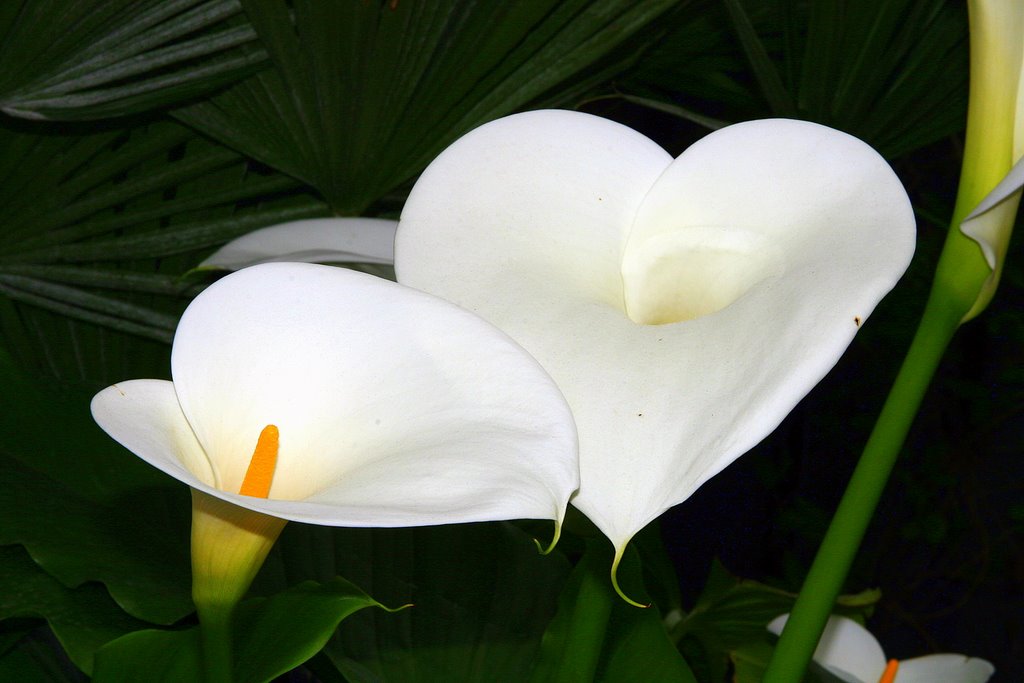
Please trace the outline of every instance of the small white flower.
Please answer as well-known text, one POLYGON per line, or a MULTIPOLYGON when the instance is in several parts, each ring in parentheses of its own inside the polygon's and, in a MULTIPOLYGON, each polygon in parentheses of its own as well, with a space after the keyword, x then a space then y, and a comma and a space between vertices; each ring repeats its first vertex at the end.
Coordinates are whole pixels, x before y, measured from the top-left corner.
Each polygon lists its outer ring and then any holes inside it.
MULTIPOLYGON (((852 619, 835 615, 830 618, 813 656, 813 661, 846 683, 985 683, 994 672, 994 668, 988 661, 957 654, 937 654, 903 660, 887 660, 880 645, 870 632, 852 619)), ((789 614, 777 617, 767 627, 773 634, 780 635, 789 614)))

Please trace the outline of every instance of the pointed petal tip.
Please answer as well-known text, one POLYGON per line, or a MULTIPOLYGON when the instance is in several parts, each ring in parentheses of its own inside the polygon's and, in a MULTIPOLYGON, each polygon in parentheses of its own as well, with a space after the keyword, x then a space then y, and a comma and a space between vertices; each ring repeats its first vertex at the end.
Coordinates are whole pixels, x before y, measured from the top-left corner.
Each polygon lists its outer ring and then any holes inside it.
POLYGON ((768 623, 766 627, 767 630, 777 636, 780 635, 789 616, 789 612, 778 616, 768 623))
POLYGON ((389 613, 395 613, 399 612, 415 607, 415 603, 410 602, 398 606, 393 608, 378 602, 377 601, 377 606, 389 613))
POLYGON ((611 581, 613 588, 620 598, 632 606, 644 609, 651 607, 653 603, 644 604, 636 601, 627 596, 620 587, 617 578, 617 570, 625 551, 627 543, 616 547, 615 556, 613 560, 610 572, 611 581))
POLYGON ((560 538, 562 524, 561 520, 555 520, 555 530, 551 541, 546 548, 540 543, 540 541, 534 538, 533 541, 537 548, 539 554, 545 556, 551 553, 555 548, 560 538))

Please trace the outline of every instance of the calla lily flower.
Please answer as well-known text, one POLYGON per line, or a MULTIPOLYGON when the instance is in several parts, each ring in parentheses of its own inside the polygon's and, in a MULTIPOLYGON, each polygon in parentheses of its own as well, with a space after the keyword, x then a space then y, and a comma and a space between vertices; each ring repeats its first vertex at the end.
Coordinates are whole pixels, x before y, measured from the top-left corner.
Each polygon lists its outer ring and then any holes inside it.
POLYGON ((197 266, 196 270, 235 270, 262 263, 283 261, 313 263, 352 263, 393 264, 394 242, 397 221, 374 218, 322 218, 295 221, 259 229, 244 235, 224 245, 197 266))
MULTIPOLYGON (((887 660, 879 643, 870 632, 854 620, 840 616, 831 616, 813 656, 813 661, 830 673, 846 683, 985 683, 994 672, 994 668, 988 661, 957 654, 936 654, 904 660, 887 660)), ((767 629, 778 636, 790 615, 783 615, 770 622, 767 629)))
POLYGON ((890 290, 906 268, 915 247, 914 217, 903 187, 885 161, 864 143, 837 131, 806 122, 773 119, 736 125, 713 132, 674 160, 653 141, 619 124, 574 111, 536 111, 512 116, 481 126, 453 144, 424 171, 405 205, 396 238, 396 270, 399 282, 439 295, 486 318, 522 344, 554 378, 572 407, 580 437, 581 489, 572 502, 610 538, 620 556, 632 535, 763 439, 836 362, 881 297, 890 290))
MULTIPOLYGON (((240 554, 260 562, 279 531, 269 520, 294 520, 324 525, 393 527, 521 518, 561 520, 569 497, 578 485, 575 430, 571 414, 555 384, 531 357, 500 331, 452 304, 382 279, 343 269, 307 264, 277 263, 255 266, 226 276, 201 293, 183 313, 170 356, 173 380, 132 380, 103 389, 92 401, 93 417, 107 433, 141 458, 194 489, 194 509, 217 527, 199 540, 193 532, 194 569, 198 546, 224 549, 222 539, 248 535, 240 554)), ((210 550, 202 562, 217 564, 217 551, 210 550)), ((243 571, 212 568, 222 574, 243 571)))
MULTIPOLYGON (((1019 163, 1024 155, 1024 12, 1024 4, 1016 0, 969 0, 971 67, 967 130, 962 171, 954 219, 964 234, 978 243, 984 256, 986 271, 981 289, 964 319, 969 319, 981 312, 992 298, 997 287, 1015 220, 1024 182, 1024 167, 1019 163)), ((964 264, 957 262, 950 277, 967 277, 964 264)))

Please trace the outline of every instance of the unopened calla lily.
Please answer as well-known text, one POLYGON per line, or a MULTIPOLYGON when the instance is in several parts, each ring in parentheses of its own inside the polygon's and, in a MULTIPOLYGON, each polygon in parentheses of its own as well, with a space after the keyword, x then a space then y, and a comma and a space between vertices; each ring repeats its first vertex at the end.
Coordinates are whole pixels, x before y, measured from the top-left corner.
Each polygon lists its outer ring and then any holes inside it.
MULTIPOLYGON (((902 660, 887 659, 879 643, 870 632, 854 620, 840 616, 831 616, 813 657, 814 662, 845 683, 985 683, 994 672, 993 666, 987 661, 958 654, 936 654, 902 660)), ((770 622, 767 629, 777 635, 781 633, 789 615, 783 615, 770 622)))
POLYGON ((421 175, 404 208, 395 242, 398 281, 438 295, 483 316, 522 344, 554 378, 571 405, 580 435, 581 489, 572 502, 607 535, 620 556, 632 535, 764 438, 835 363, 881 297, 891 289, 909 263, 915 242, 914 217, 902 185, 882 158, 862 142, 840 132, 807 122, 771 120, 734 125, 711 134, 674 159, 651 140, 619 124, 574 111, 538 111, 511 116, 478 128, 449 147, 421 175))
POLYGON ((199 295, 186 310, 176 331, 171 360, 173 381, 133 380, 108 387, 92 400, 93 417, 111 436, 146 461, 190 486, 194 492, 193 564, 196 602, 238 600, 286 520, 341 526, 409 526, 517 518, 562 519, 567 500, 578 484, 575 430, 570 412, 557 387, 534 360, 501 332, 452 304, 378 278, 328 266, 275 262, 228 275, 199 295))
POLYGON ((963 238, 953 232, 947 250, 953 252, 940 262, 937 279, 946 286, 954 302, 968 309, 963 319, 971 319, 985 308, 995 293, 1011 235, 1024 182, 1024 167, 1011 176, 1011 170, 1024 154, 1024 4, 1017 0, 968 0, 968 11, 970 22, 970 88, 964 157, 953 223, 976 244, 957 245, 963 238))

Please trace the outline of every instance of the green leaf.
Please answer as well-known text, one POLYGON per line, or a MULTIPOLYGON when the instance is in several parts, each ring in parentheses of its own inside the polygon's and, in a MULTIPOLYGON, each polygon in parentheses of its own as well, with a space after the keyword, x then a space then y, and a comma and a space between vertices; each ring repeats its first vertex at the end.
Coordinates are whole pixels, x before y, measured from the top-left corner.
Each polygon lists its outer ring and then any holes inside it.
POLYGON ((392 189, 414 176, 441 150, 472 127, 514 111, 585 72, 675 3, 671 0, 543 0, 526 3, 468 3, 449 0, 430 2, 323 2, 295 0, 292 11, 278 0, 243 0, 244 9, 275 65, 203 102, 177 110, 175 116, 208 135, 318 189, 339 214, 357 214, 392 189))
MULTIPOLYGON (((753 668, 753 662, 760 660, 752 654, 758 652, 757 643, 768 643, 773 639, 765 627, 771 620, 791 610, 797 595, 754 581, 739 579, 731 575, 717 561, 712 564, 711 573, 702 593, 693 609, 673 625, 671 636, 676 642, 684 638, 696 638, 710 656, 723 660, 728 657, 745 661, 753 668)), ((879 590, 867 590, 857 594, 840 596, 835 613, 863 620, 881 597, 879 590)))
POLYGON ((711 130, 716 130, 728 126, 729 122, 705 116, 684 107, 644 97, 623 94, 619 96, 625 101, 640 105, 658 111, 670 114, 679 118, 690 121, 711 130))
POLYGON ((126 633, 144 627, 144 623, 129 616, 117 606, 103 587, 96 584, 88 584, 70 590, 34 564, 22 548, 14 546, 0 547, 0 620, 23 616, 35 616, 45 618, 51 629, 74 663, 86 673, 91 673, 94 652, 104 644, 126 633))
POLYGON ((82 135, 58 134, 43 126, 0 120, 0 206, 5 207, 0 229, 0 330, 13 355, 22 363, 62 377, 86 379, 100 386, 130 377, 168 375, 168 343, 180 312, 197 289, 178 279, 215 246, 255 228, 283 220, 325 214, 325 204, 307 195, 294 179, 257 168, 236 153, 219 147, 171 121, 123 129, 87 129, 82 135))
POLYGON ((599 663, 605 650, 608 623, 614 603, 620 599, 611 588, 605 567, 610 567, 611 558, 606 551, 603 539, 588 537, 585 553, 570 575, 559 597, 557 612, 544 634, 543 644, 530 678, 532 683, 587 683, 595 679, 599 663))
MULTIPOLYGON (((324 584, 306 582, 270 597, 246 601, 240 605, 233 618, 234 664, 235 683, 264 683, 297 667, 319 651, 335 631, 339 623, 353 613, 366 607, 381 605, 347 581, 336 578, 324 584)), ((187 630, 173 631, 146 630, 128 634, 110 643, 96 654, 95 683, 133 683, 137 681, 169 682, 202 680, 202 649, 199 626, 187 630)))
POLYGON ((57 644, 53 642, 53 636, 43 627, 23 638, 13 647, 5 650, 0 656, 0 680, 22 683, 82 683, 87 680, 67 659, 57 644))
POLYGON ((962 129, 966 110, 967 52, 966 12, 941 0, 899 0, 883 3, 853 3, 832 1, 810 4, 804 53, 799 57, 801 73, 800 95, 801 107, 813 120, 832 125, 867 140, 887 156, 894 157, 962 129))
POLYGON ((179 631, 144 630, 133 632, 109 643, 96 653, 93 683, 134 683, 141 680, 150 683, 173 683, 204 680, 201 657, 201 641, 198 627, 179 631))
POLYGON ((259 47, 253 28, 246 23, 237 0, 81 0, 71 3, 66 0, 9 0, 0 14, 0 61, 6 66, 0 76, 0 110, 10 115, 33 119, 78 120, 132 114, 198 97, 246 76, 266 65, 266 53, 259 47))
MULTIPOLYGON (((543 647, 530 679, 535 683, 557 683, 595 680, 609 682, 636 680, 695 682, 692 671, 669 638, 660 613, 656 607, 639 608, 625 602, 612 589, 609 572, 612 560, 611 548, 603 538, 588 539, 587 549, 570 576, 559 599, 558 612, 545 633, 543 647)), ((618 568, 619 585, 634 600, 649 601, 643 586, 642 569, 639 555, 630 546, 618 568)))
MULTIPOLYGON (((609 623, 607 660, 603 663, 599 680, 609 683, 640 678, 653 680, 697 683, 689 666, 670 639, 660 612, 654 606, 644 609, 635 608, 619 600, 614 603, 612 615, 609 623)), ((647 597, 640 588, 643 584, 640 554, 628 550, 619 568, 620 583, 629 595, 634 595, 645 601, 647 597)))
POLYGON ((631 545, 636 549, 643 567, 644 585, 656 604, 662 612, 667 613, 681 607, 682 599, 680 593, 679 579, 672 561, 666 550, 659 521, 655 520, 642 529, 632 540, 631 545))
POLYGON ((52 381, 41 381, 17 370, 9 356, 0 348, 0 382, 5 387, 0 412, 0 432, 6 436, 0 447, 0 544, 23 544, 36 562, 67 587, 77 587, 91 581, 102 581, 120 606, 135 617, 158 623, 172 623, 191 612, 188 528, 189 508, 187 489, 143 463, 107 437, 92 421, 88 411, 89 393, 65 390, 52 381))
MULTIPOLYGON (((751 642, 733 651, 730 655, 730 659, 734 667, 734 683, 762 683, 764 672, 774 650, 773 646, 765 642, 751 642)), ((808 670, 802 679, 802 683, 848 683, 812 661, 808 670)))
POLYGON ((319 652, 329 640, 342 620, 365 607, 384 607, 348 582, 338 577, 324 584, 306 582, 269 598, 252 600, 243 604, 235 616, 235 637, 236 649, 235 676, 239 683, 259 683, 270 680, 298 666, 319 652))
POLYGON ((725 3, 705 3, 699 11, 680 12, 671 23, 672 29, 627 78, 617 84, 622 91, 656 100, 695 121, 702 117, 734 121, 775 116, 790 116, 818 122, 847 132, 868 142, 888 158, 895 158, 964 129, 967 94, 967 17, 961 6, 938 0, 895 0, 880 3, 839 0, 794 3, 789 0, 729 0, 725 3))
POLYGON ((734 683, 761 683, 765 669, 775 648, 766 642, 753 642, 735 650, 730 656, 734 667, 734 683))
POLYGON ((620 613, 613 618, 609 635, 613 643, 607 661, 603 666, 598 680, 608 683, 631 680, 670 681, 681 683, 696 683, 696 679, 689 666, 669 638, 659 613, 653 607, 640 612, 634 607, 626 605, 618 607, 620 613))
POLYGON ((653 98, 656 92, 662 94, 661 100, 671 98, 674 104, 685 103, 687 109, 720 117, 724 116, 729 121, 741 120, 740 113, 759 107, 764 111, 764 102, 757 92, 755 80, 747 73, 750 67, 745 54, 739 45, 724 4, 716 0, 697 0, 666 15, 667 33, 651 48, 630 72, 618 80, 617 86, 625 91, 646 93, 653 98))
POLYGON ((755 77, 765 98, 776 115, 792 118, 796 112, 792 97, 783 83, 774 63, 770 58, 749 17, 740 0, 723 0, 728 10, 738 37, 749 61, 755 77))
POLYGON ((345 621, 323 652, 350 682, 384 681, 518 683, 526 679, 545 627, 553 613, 557 592, 569 568, 557 552, 541 557, 531 538, 509 522, 401 529, 335 529, 289 523, 253 588, 268 590, 310 577, 322 581, 338 575, 346 576, 388 605, 413 604, 409 608, 394 614, 376 610, 362 612, 345 621))

